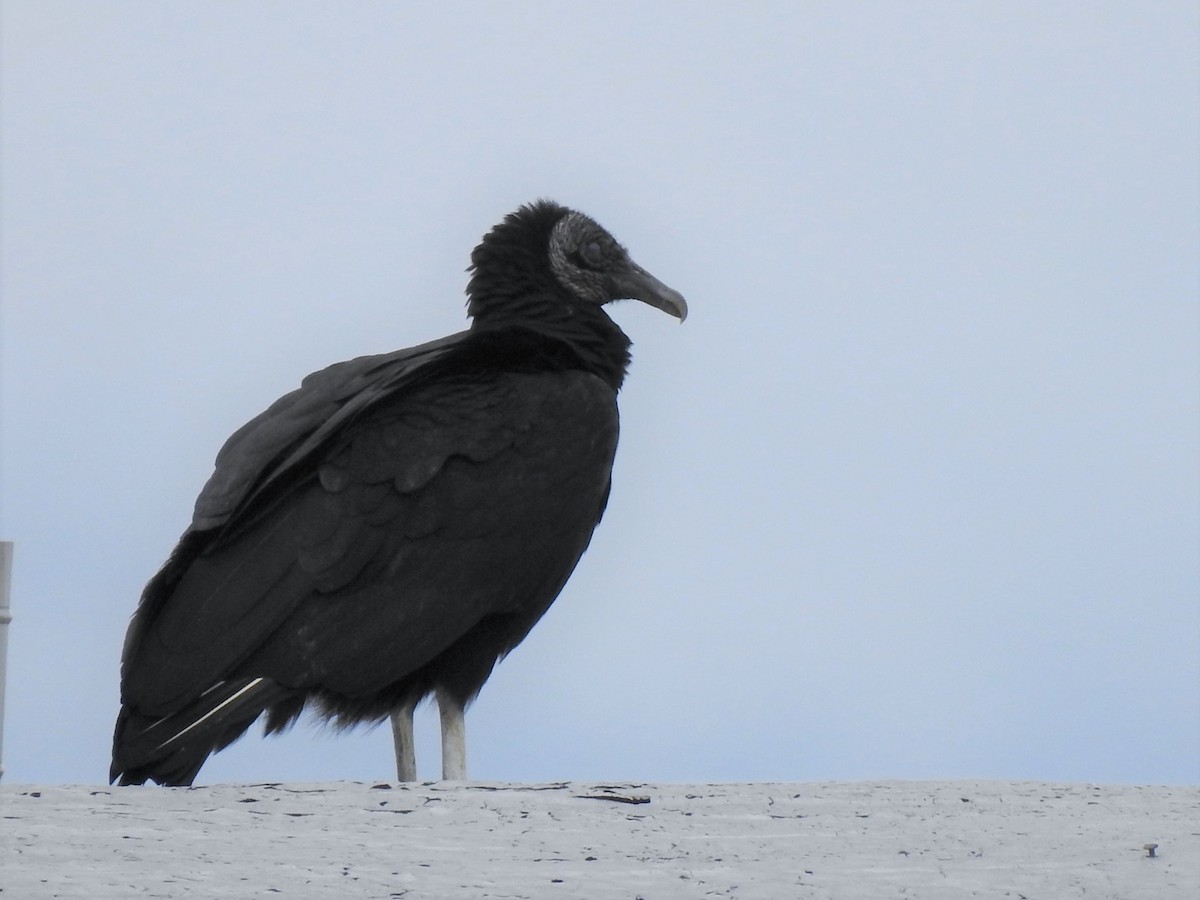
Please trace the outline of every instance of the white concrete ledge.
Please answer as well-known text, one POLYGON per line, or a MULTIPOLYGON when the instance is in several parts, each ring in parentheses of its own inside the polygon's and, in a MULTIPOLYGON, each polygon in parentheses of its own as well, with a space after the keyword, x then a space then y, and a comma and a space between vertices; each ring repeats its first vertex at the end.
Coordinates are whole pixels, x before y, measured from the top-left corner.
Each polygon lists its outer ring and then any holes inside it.
POLYGON ((221 785, 188 789, 8 785, 0 788, 0 890, 2 898, 360 897, 621 898, 733 897, 744 898, 932 898, 997 897, 1180 900, 1200 896, 1200 790, 1194 787, 1116 786, 984 781, 805 784, 489 784, 485 783, 221 785), (1157 843, 1154 858, 1143 848, 1157 843))

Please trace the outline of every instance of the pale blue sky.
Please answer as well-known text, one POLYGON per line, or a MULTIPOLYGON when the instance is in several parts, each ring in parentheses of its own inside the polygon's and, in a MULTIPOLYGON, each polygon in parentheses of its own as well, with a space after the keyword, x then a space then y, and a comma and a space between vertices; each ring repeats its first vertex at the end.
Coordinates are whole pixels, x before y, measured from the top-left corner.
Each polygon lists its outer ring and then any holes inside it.
MULTIPOLYGON (((17 543, 4 757, 9 782, 102 782, 106 775, 123 631, 143 585, 170 552, 224 438, 310 371, 340 359, 407 346, 462 329, 467 257, 481 234, 517 205, 545 195, 595 216, 650 270, 686 296, 692 313, 683 327, 652 309, 619 304, 612 313, 635 342, 612 500, 591 548, 552 612, 495 674, 468 719, 472 774, 483 779, 794 780, 969 776, 1133 783, 1200 780, 1200 14, 1193 3, 546 3, 448 4, 257 2, 7 2, 3 5, 3 471, 0 537, 17 543)), ((331 736, 306 722, 280 740, 251 736, 208 763, 199 780, 378 779, 393 774, 388 730, 331 736)), ((419 735, 421 774, 437 773, 432 716, 419 735)))

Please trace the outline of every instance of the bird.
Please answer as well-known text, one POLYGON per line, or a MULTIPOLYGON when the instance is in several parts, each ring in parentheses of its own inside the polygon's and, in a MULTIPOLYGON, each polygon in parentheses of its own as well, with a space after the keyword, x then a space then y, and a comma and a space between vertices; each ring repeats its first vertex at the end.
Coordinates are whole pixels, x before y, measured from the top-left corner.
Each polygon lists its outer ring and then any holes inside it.
POLYGON ((523 640, 564 588, 606 509, 618 436, 617 396, 629 368, 631 342, 604 309, 613 300, 637 299, 683 321, 689 312, 683 296, 647 272, 596 220, 543 198, 520 207, 485 234, 471 255, 466 291, 469 328, 459 333, 403 350, 342 361, 314 373, 227 439, 195 504, 192 521, 144 590, 129 623, 121 657, 121 703, 114 731, 110 783, 191 785, 209 756, 230 745, 262 717, 264 734, 283 732, 307 709, 339 729, 393 722, 399 780, 416 780, 411 718, 418 703, 433 697, 440 710, 443 779, 466 780, 465 712, 499 661, 523 640))

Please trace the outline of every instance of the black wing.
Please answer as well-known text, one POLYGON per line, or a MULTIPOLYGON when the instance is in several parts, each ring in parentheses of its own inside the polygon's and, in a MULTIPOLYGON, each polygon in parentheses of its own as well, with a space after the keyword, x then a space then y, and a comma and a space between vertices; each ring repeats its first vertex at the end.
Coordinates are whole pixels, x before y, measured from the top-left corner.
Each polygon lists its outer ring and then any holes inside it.
POLYGON ((448 680, 459 695, 474 695, 501 654, 519 642, 554 599, 579 558, 603 510, 617 434, 615 394, 601 379, 578 371, 481 366, 469 339, 461 336, 401 354, 352 361, 319 373, 231 438, 197 506, 195 521, 162 571, 150 583, 132 624, 123 662, 122 711, 114 744, 113 777, 189 782, 209 753, 236 738, 265 709, 270 708, 269 728, 283 727, 311 697, 344 722, 378 716, 448 680))

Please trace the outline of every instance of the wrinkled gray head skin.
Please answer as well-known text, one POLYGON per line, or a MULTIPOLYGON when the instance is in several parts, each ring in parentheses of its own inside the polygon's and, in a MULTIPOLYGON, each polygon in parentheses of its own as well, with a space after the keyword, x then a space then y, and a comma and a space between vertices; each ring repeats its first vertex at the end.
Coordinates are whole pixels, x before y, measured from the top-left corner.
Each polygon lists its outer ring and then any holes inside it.
POLYGON ((681 294, 664 284, 632 260, 625 249, 604 229, 586 215, 572 210, 567 212, 554 226, 549 240, 549 256, 551 269, 559 283, 577 297, 600 305, 618 299, 637 299, 677 317, 681 322, 687 317, 687 305, 681 294))

